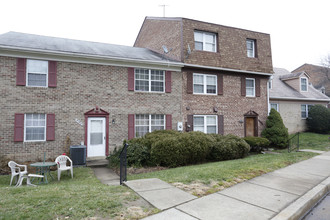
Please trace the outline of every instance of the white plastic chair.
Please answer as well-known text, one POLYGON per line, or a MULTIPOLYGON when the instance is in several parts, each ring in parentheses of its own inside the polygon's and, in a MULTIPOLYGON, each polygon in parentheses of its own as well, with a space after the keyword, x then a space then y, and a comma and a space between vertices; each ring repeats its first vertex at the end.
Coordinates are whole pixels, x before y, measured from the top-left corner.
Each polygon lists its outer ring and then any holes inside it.
POLYGON ((69 171, 70 169, 71 173, 71 177, 73 178, 73 165, 72 161, 68 156, 62 155, 56 158, 55 162, 57 165, 58 177, 58 181, 60 181, 60 178, 61 172, 66 170, 69 171), (67 161, 71 162, 70 163, 70 164, 71 165, 67 166, 67 161))
POLYGON ((26 165, 22 165, 18 164, 17 163, 13 161, 9 161, 8 164, 9 168, 10 166, 11 172, 11 178, 10 185, 12 185, 13 178, 16 176, 17 182, 18 185, 21 181, 21 178, 22 176, 27 174, 27 167, 26 165), (20 169, 23 168, 25 169, 20 169))

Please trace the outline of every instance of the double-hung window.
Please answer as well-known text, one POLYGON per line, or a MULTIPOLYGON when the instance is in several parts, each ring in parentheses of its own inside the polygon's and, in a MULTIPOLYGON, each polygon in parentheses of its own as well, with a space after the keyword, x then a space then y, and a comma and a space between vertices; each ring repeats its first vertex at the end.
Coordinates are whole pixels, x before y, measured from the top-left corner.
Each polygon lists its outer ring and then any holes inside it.
POLYGON ((217 76, 215 75, 198 74, 194 73, 193 76, 193 88, 194 94, 217 94, 217 76))
POLYGON ((214 33, 205 32, 199 31, 195 31, 194 33, 195 49, 198 50, 214 52, 216 52, 216 34, 214 33))
POLYGON ((247 56, 251 58, 257 57, 254 55, 256 54, 255 51, 255 40, 253 39, 247 39, 246 42, 247 52, 247 56))
POLYGON ((36 87, 47 87, 48 85, 48 61, 34 60, 29 60, 28 58, 27 62, 27 66, 26 64, 27 71, 26 84, 27 86, 36 87))
POLYGON ((157 92, 164 92, 165 88, 165 71, 160 70, 140 69, 135 69, 135 91, 157 92))
POLYGON ((214 133, 212 134, 216 134, 218 125, 217 122, 217 115, 194 115, 193 118, 193 125, 194 131, 200 131, 209 134, 214 133))
POLYGON ((308 118, 308 114, 310 110, 313 105, 303 104, 301 106, 301 118, 304 119, 308 118))
POLYGON ((45 141, 46 139, 46 115, 44 114, 25 114, 25 124, 24 141, 45 141))
POLYGON ((135 116, 135 136, 137 137, 141 137, 148 133, 153 131, 156 130, 165 130, 165 116, 156 114, 155 115, 143 114, 138 114, 136 115, 135 116))
POLYGON ((255 97, 255 79, 253 78, 246 78, 246 96, 249 97, 255 97))
POLYGON ((306 77, 301 77, 300 80, 300 85, 301 91, 308 91, 308 81, 306 77))
POLYGON ((270 103, 270 107, 276 110, 277 112, 278 110, 278 104, 276 103, 270 103))

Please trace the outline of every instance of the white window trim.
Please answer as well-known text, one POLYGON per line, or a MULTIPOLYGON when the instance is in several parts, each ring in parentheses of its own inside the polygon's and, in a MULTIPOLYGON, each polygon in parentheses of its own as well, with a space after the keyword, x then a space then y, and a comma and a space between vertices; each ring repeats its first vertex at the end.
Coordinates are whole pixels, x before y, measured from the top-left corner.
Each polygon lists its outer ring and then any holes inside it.
POLYGON ((273 87, 273 83, 272 80, 273 79, 269 80, 268 87, 270 89, 274 88, 273 87))
MULTIPOLYGON (((136 69, 146 69, 144 68, 134 68, 134 90, 135 92, 139 92, 156 93, 165 93, 165 85, 166 87, 165 83, 166 71, 162 70, 152 69, 147 69, 149 74, 149 80, 148 78, 149 87, 149 91, 136 90, 135 84, 136 86, 136 80, 138 80, 140 79, 136 79, 135 75, 136 73, 136 69), (151 72, 152 70, 161 71, 163 72, 163 91, 151 91, 151 81, 156 81, 160 82, 162 81, 156 80, 151 80, 151 72)), ((147 81, 145 80, 140 80, 142 81, 147 81)))
MULTIPOLYGON (((48 82, 49 66, 48 61, 42 60, 27 59, 26 64, 26 86, 29 87, 35 87, 44 88, 48 87, 48 82), (47 66, 46 79, 46 85, 44 86, 39 86, 29 85, 28 82, 29 72, 29 68, 27 67, 29 67, 28 63, 30 60, 33 61, 38 61, 47 62, 47 66)), ((37 72, 30 72, 33 74, 40 74, 45 75, 45 73, 37 72)))
MULTIPOLYGON (((309 111, 308 106, 315 106, 312 104, 301 104, 301 106, 305 106, 306 116, 307 117, 303 117, 301 116, 301 119, 307 119, 309 116, 309 111)), ((301 115, 301 111, 302 112, 300 108, 300 115, 301 115)))
MULTIPOLYGON (((197 73, 193 73, 193 94, 200 95, 217 95, 218 93, 218 80, 217 75, 203 74, 197 73), (194 80, 194 76, 203 76, 203 93, 196 93, 194 90, 194 84, 195 86, 194 80), (207 93, 207 90, 206 77, 209 76, 215 77, 216 84, 215 85, 216 89, 215 93, 207 93)), ((197 84, 200 85, 202 84, 197 84)))
MULTIPOLYGON (((149 121, 148 132, 146 133, 150 133, 151 131, 152 124, 151 121, 151 116, 154 115, 162 115, 164 118, 164 130, 166 130, 166 116, 163 114, 135 114, 134 119, 134 129, 136 132, 136 127, 143 127, 147 125, 136 125, 136 119, 137 121, 136 117, 137 119, 136 115, 148 115, 149 117, 149 121)), ((135 131, 134 137, 138 137, 137 136, 135 131)))
MULTIPOLYGON (((204 117, 204 133, 208 134, 207 133, 207 124, 208 126, 207 121, 207 117, 210 116, 215 116, 216 118, 216 125, 215 123, 216 127, 216 134, 218 134, 218 115, 193 115, 193 121, 195 117, 204 117)), ((195 125, 194 128, 195 130, 195 125)))
POLYGON ((278 109, 279 105, 278 103, 270 103, 270 109, 272 109, 271 105, 276 105, 276 109, 274 109, 278 112, 280 111, 278 110, 279 108, 278 109))
MULTIPOLYGON (((253 80, 253 89, 253 95, 248 95, 246 91, 246 96, 247 97, 255 97, 255 89, 256 91, 255 84, 255 78, 246 78, 246 82, 248 80, 253 80)), ((245 84, 245 88, 246 87, 245 89, 247 90, 248 87, 246 86, 248 84, 245 84)), ((252 87, 250 87, 248 88, 252 88, 252 87)))
MULTIPOLYGON (((24 142, 44 142, 46 141, 47 129, 47 114, 44 114, 45 116, 45 131, 44 140, 26 140, 26 117, 27 119, 26 115, 29 114, 35 114, 33 113, 28 113, 24 114, 24 142)), ((44 113, 34 113, 37 114, 42 114, 44 113)), ((40 125, 39 127, 41 127, 40 125)))
POLYGON ((308 78, 306 77, 300 77, 300 92, 308 92, 308 78), (306 79, 306 90, 302 90, 302 79, 306 79))
POLYGON ((249 42, 247 41, 252 42, 254 43, 252 44, 253 46, 252 50, 253 54, 254 55, 250 56, 249 55, 248 51, 249 51, 247 47, 247 57, 251 58, 255 58, 256 57, 255 54, 255 42, 257 42, 253 39, 247 39, 246 42, 249 42))
MULTIPOLYGON (((217 51, 217 34, 215 33, 210 32, 202 31, 195 30, 194 33, 201 33, 203 36, 203 42, 202 40, 203 45, 203 50, 197 50, 199 51, 203 51, 216 53, 217 51), (205 47, 206 49, 206 43, 205 36, 206 34, 210 34, 214 36, 215 41, 214 46, 214 51, 209 51, 204 49, 205 47)), ((194 44, 196 41, 194 37, 194 39, 194 44)), ((196 42, 201 42, 199 41, 198 41, 196 42)))

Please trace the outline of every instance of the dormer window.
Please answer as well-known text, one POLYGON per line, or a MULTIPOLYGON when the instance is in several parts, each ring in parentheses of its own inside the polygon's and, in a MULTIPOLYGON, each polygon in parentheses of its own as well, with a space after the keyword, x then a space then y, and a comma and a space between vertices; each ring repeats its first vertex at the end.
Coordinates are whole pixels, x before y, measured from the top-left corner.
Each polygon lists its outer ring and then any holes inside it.
POLYGON ((195 49, 197 50, 213 52, 216 52, 216 34, 214 33, 199 31, 195 31, 194 33, 195 49))
POLYGON ((305 77, 301 77, 300 80, 300 90, 303 92, 308 91, 308 79, 305 77))
POLYGON ((247 52, 247 57, 254 58, 256 57, 256 49, 255 51, 256 45, 255 46, 256 42, 255 44, 256 41, 253 39, 248 39, 246 40, 247 52))

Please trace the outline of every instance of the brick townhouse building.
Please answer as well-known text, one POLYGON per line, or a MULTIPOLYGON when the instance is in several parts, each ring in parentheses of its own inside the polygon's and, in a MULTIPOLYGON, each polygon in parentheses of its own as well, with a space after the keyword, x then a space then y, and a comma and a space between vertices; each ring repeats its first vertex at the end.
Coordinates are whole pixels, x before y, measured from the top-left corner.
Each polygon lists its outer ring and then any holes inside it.
POLYGON ((1 112, 0 121, 0 153, 16 160, 34 160, 42 158, 45 151, 48 159, 63 153, 67 137, 74 146, 83 142, 87 147, 87 157, 104 157, 125 139, 141 136, 156 129, 171 129, 187 131, 196 130, 208 133, 233 134, 241 136, 260 134, 264 126, 268 111, 267 82, 272 73, 272 65, 269 35, 245 30, 181 18, 152 18, 146 17, 133 47, 65 39, 12 32, 0 35, 1 112))
POLYGON ((268 112, 267 82, 273 71, 270 40, 270 36, 267 34, 214 24, 183 18, 164 18, 146 17, 136 40, 134 46, 147 48, 159 53, 163 53, 163 45, 167 49, 169 57, 183 63, 182 74, 182 113, 186 131, 195 130, 195 131, 212 132, 216 131, 221 134, 234 134, 242 137, 247 136, 258 136, 264 127, 268 112))

